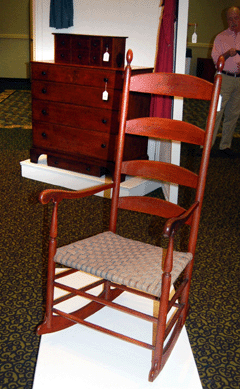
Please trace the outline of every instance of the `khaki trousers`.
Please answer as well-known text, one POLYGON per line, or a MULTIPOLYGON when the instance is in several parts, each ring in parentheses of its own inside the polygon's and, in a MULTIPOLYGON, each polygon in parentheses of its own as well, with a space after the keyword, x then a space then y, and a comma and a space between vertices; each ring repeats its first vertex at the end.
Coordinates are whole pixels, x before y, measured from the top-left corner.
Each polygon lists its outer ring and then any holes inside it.
POLYGON ((238 118, 240 114, 240 77, 232 77, 228 75, 222 74, 222 82, 221 91, 222 99, 221 110, 217 113, 215 127, 213 137, 212 146, 215 142, 216 138, 219 128, 223 114, 224 114, 223 126, 222 131, 222 136, 219 147, 222 150, 227 148, 231 148, 232 139, 238 118))

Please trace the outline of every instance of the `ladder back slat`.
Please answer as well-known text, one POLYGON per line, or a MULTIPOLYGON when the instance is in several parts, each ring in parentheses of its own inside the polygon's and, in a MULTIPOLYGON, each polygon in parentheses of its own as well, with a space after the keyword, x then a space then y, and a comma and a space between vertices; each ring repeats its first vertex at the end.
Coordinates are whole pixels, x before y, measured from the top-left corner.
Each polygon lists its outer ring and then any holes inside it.
MULTIPOLYGON (((166 201, 162 199, 144 196, 128 196, 119 198, 118 207, 122 209, 130 210, 149 214, 159 216, 165 218, 179 217, 185 211, 185 209, 176 204, 166 201)), ((191 222, 191 218, 187 223, 189 224, 191 222)))
POLYGON ((165 118, 145 117, 146 118, 141 118, 129 120, 126 123, 126 133, 136 135, 146 136, 152 138, 180 141, 182 142, 200 145, 204 145, 205 131, 195 125, 178 120, 174 120, 165 118))
POLYGON ((200 79, 193 76, 187 75, 178 74, 170 73, 148 73, 141 75, 136 75, 131 77, 130 88, 131 91, 136 91, 144 93, 158 94, 170 96, 177 96, 186 98, 190 98, 206 100, 211 100, 212 93, 213 89, 213 84, 203 79, 200 79))
POLYGON ((141 161, 135 160, 133 161, 123 161, 122 166, 121 173, 131 176, 138 176, 150 179, 154 179, 159 181, 163 181, 193 188, 197 188, 197 183, 198 175, 180 166, 164 162, 156 161, 141 161))

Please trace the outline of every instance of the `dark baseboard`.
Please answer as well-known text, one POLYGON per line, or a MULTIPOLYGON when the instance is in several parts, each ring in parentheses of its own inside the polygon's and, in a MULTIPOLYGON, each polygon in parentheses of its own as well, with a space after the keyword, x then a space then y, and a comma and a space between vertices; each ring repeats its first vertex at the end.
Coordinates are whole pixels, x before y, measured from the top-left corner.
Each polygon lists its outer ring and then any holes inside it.
POLYGON ((11 78, 0 78, 0 92, 2 92, 5 90, 9 89, 24 90, 30 90, 31 88, 31 84, 30 79, 11 78))

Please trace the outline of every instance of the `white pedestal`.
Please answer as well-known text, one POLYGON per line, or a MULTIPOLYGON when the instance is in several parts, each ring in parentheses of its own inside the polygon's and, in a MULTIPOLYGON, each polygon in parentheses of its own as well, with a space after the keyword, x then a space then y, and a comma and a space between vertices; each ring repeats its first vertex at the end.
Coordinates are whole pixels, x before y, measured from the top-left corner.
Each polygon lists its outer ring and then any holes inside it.
MULTIPOLYGON (((20 162, 21 168, 21 173, 23 177, 34 180, 47 183, 53 185, 55 185, 74 190, 79 190, 109 182, 109 178, 104 176, 100 177, 95 177, 53 167, 47 165, 47 160, 45 155, 40 155, 38 163, 32 163, 28 160, 20 162)), ((162 186, 158 181, 145 180, 140 178, 135 178, 128 177, 121 185, 120 195, 124 196, 145 195, 162 186)), ((110 191, 106 193, 102 192, 98 194, 99 196, 110 197, 110 191)))
MULTIPOLYGON (((202 389, 201 384, 185 327, 183 329, 172 353, 161 373, 153 383, 148 382, 148 377, 151 361, 151 351, 77 324, 69 328, 52 334, 43 335, 41 339, 34 380, 33 389, 52 388, 64 389, 68 388, 75 389, 83 388, 88 389, 144 389, 148 388, 171 389, 202 389)), ((124 333, 147 342, 151 342, 151 323, 129 316, 108 308, 105 308, 92 316, 90 321, 124 333)), ((137 296, 133 296, 124 292, 118 299, 119 304, 127 304, 152 315, 152 302, 137 296)), ((78 280, 83 285, 93 277, 79 272, 70 276, 68 284, 76 286, 78 280)), ((64 303, 67 311, 75 310, 78 306, 68 301, 64 303)))

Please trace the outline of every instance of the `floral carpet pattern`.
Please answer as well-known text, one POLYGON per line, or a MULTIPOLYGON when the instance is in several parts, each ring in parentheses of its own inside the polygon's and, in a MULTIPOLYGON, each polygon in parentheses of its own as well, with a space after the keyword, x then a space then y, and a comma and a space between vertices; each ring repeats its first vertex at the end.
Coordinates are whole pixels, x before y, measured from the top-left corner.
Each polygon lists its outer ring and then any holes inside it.
MULTIPOLYGON (((31 145, 31 129, 23 127, 30 124, 31 111, 25 113, 24 122, 12 115, 13 121, 4 119, 6 127, 0 124, 0 177, 1 181, 0 202, 1 217, 0 222, 0 288, 1 292, 0 309, 1 313, 0 328, 0 389, 32 389, 39 344, 39 339, 34 330, 43 317, 45 292, 48 235, 51 206, 43 206, 37 201, 40 191, 52 186, 43 183, 21 177, 20 162, 28 158, 31 145)), ((211 156, 199 233, 190 298, 190 311, 186 324, 188 334, 202 384, 203 389, 240 389, 240 249, 239 231, 240 209, 240 139, 236 136, 233 141, 233 149, 236 153, 236 158, 224 158, 217 155, 211 156)), ((59 233, 59 246, 106 230, 108 226, 109 200, 95 196, 91 198, 62 202, 60 206, 59 233)), ((120 227, 118 232, 126 237, 159 244, 162 225, 158 218, 147 215, 130 214, 127 210, 120 213, 120 227)), ((194 150, 183 145, 181 160, 197 168, 200 162, 194 150)), ((179 201, 183 206, 190 203, 191 191, 180 191, 179 201)), ((185 107, 185 114, 194 121, 203 114, 197 106, 188 113, 185 107)), ((7 103, 19 94, 11 93, 3 102, 7 111, 7 103)), ((30 108, 30 93, 23 90, 22 99, 28 96, 30 108)), ((21 108, 15 110, 16 116, 26 105, 19 101, 21 108)), ((151 195, 161 196, 158 190, 151 195)), ((11 111, 16 109, 11 105, 11 111)))

